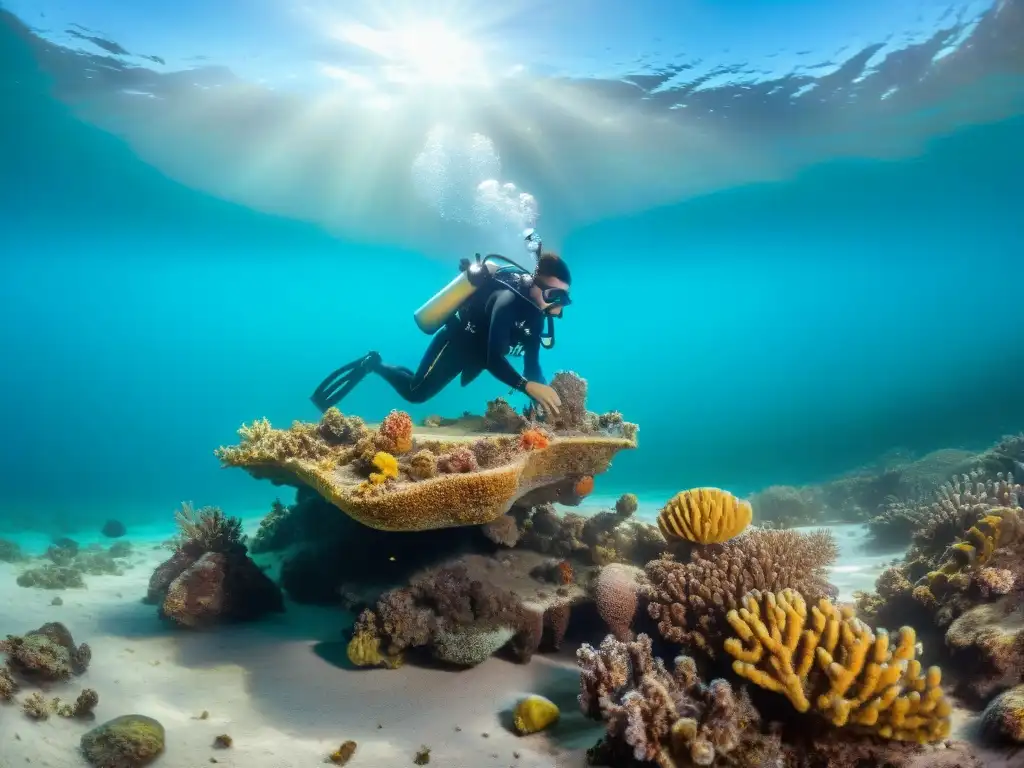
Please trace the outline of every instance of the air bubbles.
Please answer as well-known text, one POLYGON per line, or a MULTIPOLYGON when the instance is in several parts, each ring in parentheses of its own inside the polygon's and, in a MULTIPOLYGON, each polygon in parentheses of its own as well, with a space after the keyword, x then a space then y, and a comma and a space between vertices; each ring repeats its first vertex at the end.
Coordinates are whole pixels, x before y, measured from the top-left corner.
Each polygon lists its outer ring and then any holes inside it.
POLYGON ((412 164, 413 181, 417 194, 445 219, 473 225, 482 232, 481 251, 501 253, 515 259, 520 258, 523 250, 522 232, 537 225, 538 209, 536 199, 510 182, 500 183, 501 161, 491 139, 479 133, 459 134, 444 126, 437 126, 429 132, 423 148, 412 164))

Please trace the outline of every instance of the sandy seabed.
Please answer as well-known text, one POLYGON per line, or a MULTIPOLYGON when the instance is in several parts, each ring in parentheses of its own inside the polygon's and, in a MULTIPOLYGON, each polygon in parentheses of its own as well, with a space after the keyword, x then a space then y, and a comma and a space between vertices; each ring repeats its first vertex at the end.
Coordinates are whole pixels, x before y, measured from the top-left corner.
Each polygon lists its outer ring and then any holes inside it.
MULTIPOLYGON (((152 570, 170 554, 156 543, 171 532, 145 540, 129 535, 136 548, 131 567, 121 576, 86 576, 87 589, 54 591, 17 587, 17 566, 0 562, 0 635, 23 633, 51 620, 65 623, 78 643, 89 642, 94 656, 86 674, 46 690, 46 695, 73 699, 84 686, 100 693, 94 723, 52 717, 44 722, 30 721, 14 705, 0 706, 0 768, 29 765, 58 768, 86 766, 78 748, 81 735, 95 724, 133 712, 158 719, 166 729, 166 752, 154 766, 193 768, 211 764, 249 768, 285 768, 320 765, 346 739, 359 743, 350 768, 411 766, 420 747, 430 747, 430 765, 445 768, 584 768, 586 751, 603 734, 603 726, 585 719, 577 706, 578 678, 573 649, 558 655, 538 655, 526 666, 494 658, 473 669, 457 672, 407 666, 397 670, 356 670, 347 665, 344 636, 354 617, 336 608, 316 608, 288 603, 286 613, 246 625, 224 626, 200 632, 172 628, 158 620, 156 607, 141 603, 152 570), (519 738, 511 729, 511 710, 519 699, 534 692, 549 697, 562 708, 562 720, 547 733, 519 738), (219 734, 231 735, 233 747, 215 750, 212 743, 219 734), (64 604, 50 605, 57 595, 64 604)), ((857 589, 870 589, 881 570, 900 552, 868 557, 860 552, 864 534, 860 525, 834 527, 842 553, 832 577, 845 601, 857 589)), ((30 555, 43 551, 46 541, 20 542, 30 555)), ((250 534, 259 521, 245 520, 250 534)))

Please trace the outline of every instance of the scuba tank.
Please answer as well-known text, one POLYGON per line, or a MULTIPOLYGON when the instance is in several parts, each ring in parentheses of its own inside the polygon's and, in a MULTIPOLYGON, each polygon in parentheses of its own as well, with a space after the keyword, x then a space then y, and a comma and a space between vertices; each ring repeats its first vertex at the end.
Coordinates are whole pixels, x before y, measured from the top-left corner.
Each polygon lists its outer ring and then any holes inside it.
MULTIPOLYGON (((460 273, 419 308, 414 314, 414 319, 419 328, 428 335, 436 333, 459 308, 481 287, 489 282, 500 272, 517 271, 525 275, 531 275, 530 271, 508 258, 495 254, 491 254, 481 259, 480 254, 475 254, 475 261, 463 258, 460 263, 460 273), (506 262, 507 266, 498 265, 499 261, 506 262)), ((534 229, 528 229, 523 234, 528 252, 540 255, 541 241, 534 229)))

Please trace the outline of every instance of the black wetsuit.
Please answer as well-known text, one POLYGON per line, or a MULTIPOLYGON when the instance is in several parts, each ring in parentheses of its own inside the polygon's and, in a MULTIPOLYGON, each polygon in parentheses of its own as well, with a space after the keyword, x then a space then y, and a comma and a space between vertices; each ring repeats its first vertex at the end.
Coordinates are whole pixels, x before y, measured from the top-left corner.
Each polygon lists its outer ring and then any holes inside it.
POLYGON ((463 387, 485 370, 511 388, 524 391, 527 381, 546 383, 541 370, 539 356, 545 316, 531 301, 497 281, 492 285, 482 288, 436 333, 415 373, 407 368, 379 363, 372 369, 388 382, 404 400, 414 403, 426 402, 435 396, 460 374, 463 387), (508 355, 525 357, 523 375, 519 374, 507 359, 508 355))

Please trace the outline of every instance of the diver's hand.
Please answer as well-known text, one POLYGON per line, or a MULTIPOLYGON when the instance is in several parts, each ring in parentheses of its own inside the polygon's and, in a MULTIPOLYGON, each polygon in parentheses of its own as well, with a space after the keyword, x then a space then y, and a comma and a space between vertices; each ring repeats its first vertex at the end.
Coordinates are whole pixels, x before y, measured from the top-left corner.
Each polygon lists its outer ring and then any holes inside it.
POLYGON ((536 382, 527 382, 525 389, 527 395, 544 409, 545 413, 556 416, 558 415, 561 404, 560 398, 555 390, 549 386, 536 382))

